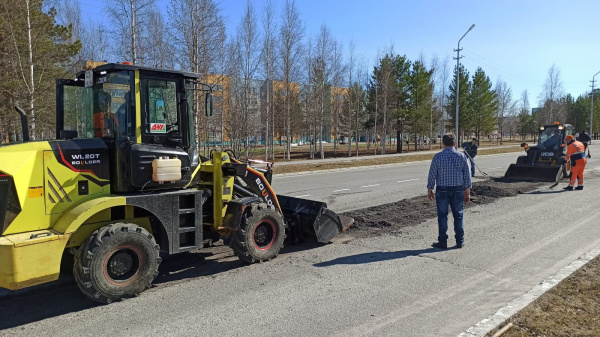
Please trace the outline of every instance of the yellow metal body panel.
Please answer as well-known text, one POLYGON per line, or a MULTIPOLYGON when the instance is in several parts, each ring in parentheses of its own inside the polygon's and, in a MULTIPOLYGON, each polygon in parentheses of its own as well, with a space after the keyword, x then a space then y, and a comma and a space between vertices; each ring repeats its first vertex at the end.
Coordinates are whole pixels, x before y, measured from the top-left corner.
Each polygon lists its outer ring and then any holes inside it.
POLYGON ((53 230, 38 231, 11 235, 0 237, 0 287, 15 290, 51 281, 58 279, 60 268, 60 264, 65 245, 69 237, 53 230))
POLYGON ((201 172, 212 174, 212 182, 205 182, 204 185, 213 185, 213 212, 214 216, 213 225, 215 229, 217 229, 222 226, 224 217, 227 209, 227 203, 232 200, 233 196, 234 177, 227 177, 223 176, 222 165, 231 162, 228 154, 224 152, 213 152, 213 159, 209 161, 202 163, 200 169, 201 172))
MULTIPOLYGON (((94 199, 101 195, 108 195, 110 192, 110 185, 100 186, 90 181, 88 184, 88 195, 79 195, 78 190, 78 182, 81 180, 88 180, 78 173, 61 164, 57 161, 53 151, 44 151, 44 164, 43 169, 46 200, 45 210, 46 214, 53 214, 62 213, 71 208, 78 203, 94 199)), ((96 172, 102 175, 102 172, 96 172)))
POLYGON ((58 220, 53 228, 55 230, 61 233, 70 234, 76 231, 81 225, 85 223, 95 215, 94 222, 110 221, 110 212, 101 212, 113 207, 126 205, 126 198, 124 197, 108 196, 110 197, 101 197, 88 201, 77 206, 64 213, 58 220), (102 218, 104 217, 101 215, 108 216, 108 218, 102 218))
MULTIPOLYGON (((114 224, 116 221, 106 221, 102 222, 87 222, 81 225, 75 232, 71 234, 65 248, 78 247, 96 230, 107 225, 114 224)), ((135 218, 119 220, 123 222, 132 223, 144 228, 149 232, 152 233, 151 225, 149 218, 145 217, 146 218, 135 218)))
POLYGON ((48 142, 32 142, 28 143, 0 147, 0 171, 4 172, 12 176, 20 205, 22 210, 3 234, 19 233, 31 231, 51 228, 52 224, 52 217, 46 215, 44 198, 37 197, 39 194, 39 187, 44 187, 43 160, 43 154, 45 150, 51 150, 50 146, 48 142), (34 192, 30 192, 30 188, 33 188, 34 192))
POLYGON ((52 228, 65 211, 72 208, 78 204, 91 200, 110 193, 110 186, 106 185, 102 187, 92 181, 88 181, 88 190, 89 194, 80 196, 78 192, 78 181, 87 179, 80 174, 59 163, 48 142, 33 142, 0 147, 0 170, 12 176, 20 205, 22 210, 2 234, 8 235, 52 228))
POLYGON ((141 97, 140 80, 139 71, 135 70, 135 95, 136 117, 136 139, 138 144, 142 144, 142 130, 141 125, 142 125, 141 102, 141 97))

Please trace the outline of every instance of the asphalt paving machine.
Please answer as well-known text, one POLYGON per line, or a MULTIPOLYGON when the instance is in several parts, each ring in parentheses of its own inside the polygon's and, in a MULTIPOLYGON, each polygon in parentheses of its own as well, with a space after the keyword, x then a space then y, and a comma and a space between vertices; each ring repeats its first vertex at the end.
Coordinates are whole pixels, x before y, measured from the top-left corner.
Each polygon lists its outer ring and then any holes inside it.
POLYGON ((56 280, 59 275, 62 257, 74 254, 73 272, 78 286, 86 296, 96 301, 107 303, 136 295, 150 287, 158 272, 161 256, 198 250, 222 238, 240 259, 249 263, 267 261, 277 256, 286 238, 296 243, 308 239, 326 243, 354 221, 330 210, 325 203, 277 195, 271 186, 271 163, 264 169, 236 160, 231 151, 213 151, 208 158, 198 155, 193 110, 200 93, 206 88, 206 115, 212 114, 212 96, 210 87, 201 83, 199 74, 113 63, 92 65, 73 79, 56 81, 56 140, 28 142, 27 122, 22 112, 24 143, 0 146, 0 287, 14 290, 56 280))
POLYGON ((569 163, 565 161, 566 145, 564 142, 565 136, 573 134, 573 126, 569 124, 562 124, 556 122, 553 124, 540 126, 539 131, 538 144, 530 146, 526 143, 522 143, 521 146, 526 151, 526 155, 518 156, 516 164, 511 164, 505 174, 505 178, 513 180, 552 182, 557 182, 563 177, 569 177, 571 169, 569 163))

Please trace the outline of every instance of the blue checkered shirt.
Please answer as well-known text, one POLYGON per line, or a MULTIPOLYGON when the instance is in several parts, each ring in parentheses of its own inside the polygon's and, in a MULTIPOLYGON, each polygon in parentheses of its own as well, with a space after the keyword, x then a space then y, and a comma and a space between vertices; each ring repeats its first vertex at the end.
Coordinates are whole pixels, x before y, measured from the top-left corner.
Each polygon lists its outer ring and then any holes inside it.
POLYGON ((448 147, 435 155, 432 161, 429 172, 428 178, 427 189, 433 189, 436 185, 445 187, 452 186, 463 186, 463 191, 471 187, 471 180, 470 169, 465 155, 459 152, 453 147, 448 147))

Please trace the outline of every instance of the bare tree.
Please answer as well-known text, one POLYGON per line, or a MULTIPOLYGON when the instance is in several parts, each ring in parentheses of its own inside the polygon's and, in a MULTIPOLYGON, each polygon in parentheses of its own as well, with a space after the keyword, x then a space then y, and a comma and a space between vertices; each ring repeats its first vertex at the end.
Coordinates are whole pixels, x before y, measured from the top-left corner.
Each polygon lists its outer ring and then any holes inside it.
MULTIPOLYGON (((449 58, 447 55, 438 67, 437 76, 437 87, 441 89, 438 92, 438 108, 441 112, 442 118, 440 125, 439 134, 442 135, 446 132, 445 128, 446 128, 445 122, 448 118, 446 108, 446 90, 450 76, 449 58)), ((440 149, 442 145, 440 138, 440 149)))
POLYGON ((347 95, 346 91, 342 89, 347 68, 343 61, 343 47, 341 42, 339 42, 332 38, 332 42, 330 43, 332 51, 331 56, 331 82, 333 89, 331 93, 331 120, 333 123, 334 151, 334 155, 337 155, 337 147, 340 135, 344 130, 344 126, 345 122, 342 113, 342 109, 347 95))
POLYGON ((300 18, 300 14, 297 9, 294 0, 286 0, 284 7, 280 29, 279 50, 281 61, 281 76, 284 83, 286 94, 284 111, 283 115, 284 125, 284 131, 286 139, 286 159, 290 159, 292 136, 291 124, 292 116, 292 96, 291 92, 292 88, 292 83, 297 81, 300 76, 299 74, 301 65, 302 49, 302 40, 304 33, 304 27, 300 18))
POLYGON ((72 0, 64 0, 57 3, 58 10, 57 11, 57 21, 65 26, 71 26, 72 30, 71 36, 69 40, 72 44, 78 41, 85 41, 82 46, 82 48, 79 53, 72 58, 69 66, 69 72, 74 74, 83 69, 86 58, 89 58, 89 46, 94 42, 86 40, 86 27, 82 24, 81 15, 81 8, 79 2, 72 0))
POLYGON ((496 114, 499 137, 498 136, 498 141, 500 141, 504 134, 505 122, 506 118, 514 115, 515 109, 517 102, 513 101, 512 94, 512 89, 500 78, 498 78, 495 89, 497 106, 496 114))
POLYGON ((83 41, 82 39, 84 52, 85 57, 91 60, 104 61, 108 58, 108 51, 109 47, 108 38, 108 31, 104 24, 100 23, 91 23, 85 31, 85 38, 83 41))
MULTIPOLYGON (((356 66, 355 45, 353 41, 350 41, 349 46, 349 58, 347 66, 348 68, 348 85, 349 89, 348 98, 348 125, 347 129, 348 145, 348 157, 351 157, 352 153, 352 123, 353 119, 352 116, 352 112, 355 111, 358 113, 358 110, 353 110, 356 108, 353 98, 359 94, 355 91, 354 83, 355 79, 353 78, 354 73, 354 70, 356 66)), ((358 137, 356 137, 356 143, 358 149, 358 137)))
POLYGON ((141 36, 143 28, 148 26, 148 16, 154 5, 154 0, 110 0, 107 5, 107 11, 111 16, 115 29, 112 33, 121 41, 121 45, 116 44, 115 53, 116 55, 130 61, 135 64, 144 64, 144 57, 141 43, 141 36))
POLYGON ((558 102, 564 93, 563 84, 561 78, 560 70, 554 63, 548 70, 548 74, 542 92, 539 97, 540 102, 543 107, 544 116, 540 116, 540 124, 552 122, 556 119, 560 119, 564 120, 564 116, 558 111, 558 102))
MULTIPOLYGON (((223 19, 219 15, 219 10, 214 0, 171 0, 169 11, 170 25, 172 32, 172 39, 178 55, 178 63, 182 68, 205 75, 214 67, 214 60, 220 49, 220 29, 223 19)), ((207 155, 208 133, 208 118, 199 112, 198 96, 196 94, 194 108, 195 124, 199 135, 204 144, 204 154, 207 155), (203 122, 199 123, 200 118, 203 122)))
POLYGON ((174 56, 172 52, 173 47, 168 38, 165 24, 161 13, 155 9, 148 12, 148 26, 145 33, 146 37, 144 40, 146 45, 145 49, 147 53, 147 65, 158 68, 174 68, 174 56))
POLYGON ((262 21, 263 35, 263 45, 262 58, 264 69, 266 94, 265 109, 265 115, 263 119, 265 123, 265 160, 268 160, 269 156, 269 151, 271 151, 271 158, 274 159, 273 146, 273 142, 274 132, 269 129, 274 130, 274 115, 272 107, 272 93, 273 87, 272 82, 274 74, 276 58, 275 50, 276 40, 275 36, 276 34, 275 9, 272 0, 268 0, 263 9, 262 21))
POLYGON ((321 159, 324 159, 324 151, 322 142, 324 137, 323 132, 329 121, 326 114, 331 102, 330 98, 331 88, 332 58, 335 40, 334 42, 327 26, 322 25, 317 39, 316 54, 312 62, 313 77, 315 90, 318 98, 319 136, 319 150, 321 155, 321 159))
POLYGON ((247 0, 246 9, 242 18, 241 24, 238 28, 237 37, 240 50, 240 60, 242 64, 241 68, 242 86, 241 108, 243 117, 246 122, 242 134, 245 138, 245 153, 247 156, 250 143, 249 138, 256 134, 257 129, 256 120, 258 110, 256 106, 258 103, 257 95, 258 91, 251 84, 253 78, 258 68, 260 59, 259 57, 260 50, 258 30, 255 11, 251 1, 247 0))

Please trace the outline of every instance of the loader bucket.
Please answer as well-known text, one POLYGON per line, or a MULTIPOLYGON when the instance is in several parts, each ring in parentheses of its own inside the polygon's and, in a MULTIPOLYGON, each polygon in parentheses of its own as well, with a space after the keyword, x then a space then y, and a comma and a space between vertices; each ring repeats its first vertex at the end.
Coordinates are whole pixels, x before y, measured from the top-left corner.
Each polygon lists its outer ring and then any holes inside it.
POLYGON ((554 182, 560 179, 559 174, 562 175, 562 165, 541 165, 519 164, 511 164, 505 174, 505 179, 516 180, 531 181, 550 182, 554 182))
POLYGON ((355 220, 349 217, 339 215, 328 209, 326 203, 315 201, 291 197, 279 195, 277 197, 286 222, 288 225, 288 232, 295 242, 302 242, 307 237, 315 239, 319 242, 326 243, 339 233, 346 230, 355 220))

